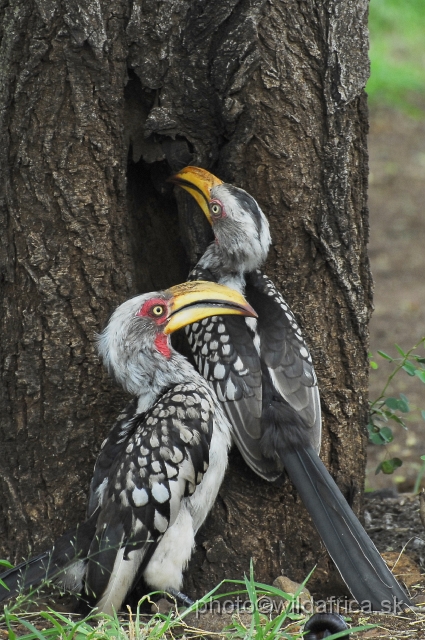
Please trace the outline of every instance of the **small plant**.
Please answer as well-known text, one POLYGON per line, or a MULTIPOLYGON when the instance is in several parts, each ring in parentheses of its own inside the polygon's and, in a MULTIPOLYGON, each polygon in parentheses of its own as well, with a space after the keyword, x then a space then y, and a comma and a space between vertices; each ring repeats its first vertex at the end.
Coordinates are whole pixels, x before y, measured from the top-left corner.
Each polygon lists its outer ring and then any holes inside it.
MULTIPOLYGON (((253 564, 251 559, 249 579, 246 575, 243 581, 235 580, 226 582, 245 586, 244 590, 232 592, 225 596, 247 594, 250 602, 249 609, 251 616, 249 626, 243 623, 240 618, 234 616, 232 623, 227 629, 226 637, 230 640, 249 640, 274 640, 278 638, 289 640, 301 640, 305 634, 298 629, 306 623, 306 616, 296 612, 299 606, 299 597, 306 585, 313 571, 307 577, 294 594, 287 593, 276 587, 255 582, 253 564), (277 599, 288 604, 281 606, 281 611, 276 615, 272 615, 271 609, 265 614, 260 605, 265 597, 270 603, 277 599)), ((364 625, 350 629, 350 634, 374 628, 378 625, 364 625)), ((327 636, 328 640, 334 640, 346 636, 347 630, 327 636)))
MULTIPOLYGON (((402 393, 397 397, 387 395, 388 389, 395 376, 403 370, 410 378, 415 377, 425 384, 425 358, 416 352, 421 345, 425 348, 425 336, 405 353, 397 344, 395 346, 400 356, 393 357, 382 351, 377 351, 378 355, 395 366, 388 378, 380 394, 369 406, 369 421, 368 425, 369 441, 376 445, 386 445, 394 440, 393 431, 387 424, 392 421, 407 429, 406 421, 404 416, 417 408, 411 406, 407 397, 402 393)), ((402 465, 402 460, 396 457, 381 462, 376 469, 376 473, 382 472, 387 474, 391 474, 402 465)), ((373 370, 379 369, 377 363, 370 354, 370 365, 373 370)), ((425 421, 425 410, 419 409, 421 416, 425 421)), ((425 471, 425 463, 419 483, 425 471)))
MULTIPOLYGON (((4 569, 8 569, 13 568, 13 565, 9 562, 5 560, 0 560, 0 568, 3 567, 4 569)), ((2 586, 4 588, 8 589, 7 585, 0 579, 0 586, 2 586)))
MULTIPOLYGON (((128 615, 107 615, 95 613, 83 618, 63 614, 50 609, 34 613, 15 614, 12 608, 5 607, 2 622, 7 631, 9 640, 17 640, 18 636, 16 630, 18 625, 27 629, 28 633, 19 636, 19 640, 166 640, 198 638, 212 635, 212 633, 188 624, 188 615, 193 614, 200 615, 215 603, 227 598, 241 598, 245 601, 242 609, 234 609, 232 621, 219 635, 228 640, 272 640, 279 638, 290 640, 301 640, 304 634, 300 629, 306 621, 306 616, 296 612, 299 605, 299 597, 311 574, 306 579, 295 594, 288 594, 275 587, 255 582, 253 566, 251 562, 249 579, 223 581, 202 598, 189 607, 180 612, 175 605, 167 614, 142 615, 140 609, 145 602, 152 603, 151 599, 156 593, 145 596, 139 603, 135 612, 129 611, 128 615), (276 614, 275 608, 264 608, 264 598, 270 603, 277 599, 282 602, 276 614), (234 586, 231 591, 222 594, 221 589, 225 584, 234 586), (40 621, 44 622, 50 627, 39 629, 40 621), (242 619, 241 612, 249 614, 242 619)), ((375 628, 377 625, 364 625, 350 629, 350 633, 375 628)), ((347 631, 329 635, 327 640, 339 640, 347 631)))

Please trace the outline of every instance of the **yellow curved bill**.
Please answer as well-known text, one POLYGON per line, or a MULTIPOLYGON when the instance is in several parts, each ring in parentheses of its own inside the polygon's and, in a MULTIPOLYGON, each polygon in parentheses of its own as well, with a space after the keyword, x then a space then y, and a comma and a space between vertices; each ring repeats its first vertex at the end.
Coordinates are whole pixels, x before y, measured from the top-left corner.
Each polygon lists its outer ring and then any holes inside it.
POLYGON ((195 199, 211 224, 212 222, 209 210, 209 204, 211 197, 211 189, 215 186, 223 184, 221 180, 206 170, 198 167, 188 166, 183 169, 168 179, 168 181, 181 187, 190 193, 195 199))
POLYGON ((196 281, 179 284, 167 290, 172 294, 171 309, 165 332, 169 334, 185 326, 209 317, 219 315, 237 315, 257 317, 256 312, 239 292, 223 285, 206 281, 196 281))

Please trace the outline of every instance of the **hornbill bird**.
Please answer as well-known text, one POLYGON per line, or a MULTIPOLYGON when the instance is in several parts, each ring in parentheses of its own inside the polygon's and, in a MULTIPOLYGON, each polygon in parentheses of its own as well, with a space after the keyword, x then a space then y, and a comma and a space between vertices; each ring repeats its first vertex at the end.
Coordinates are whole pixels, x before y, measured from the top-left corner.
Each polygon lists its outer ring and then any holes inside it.
POLYGON ((135 398, 118 417, 103 445, 96 462, 90 488, 87 520, 60 538, 52 549, 0 575, 5 587, 0 585, 0 602, 31 586, 35 587, 46 579, 56 581, 64 588, 74 591, 85 591, 91 604, 99 611, 109 614, 118 609, 139 578, 143 577, 148 586, 156 590, 180 593, 182 573, 190 558, 196 533, 213 505, 227 465, 228 451, 231 442, 230 425, 213 391, 187 360, 170 345, 170 334, 181 327, 217 314, 256 315, 240 293, 212 282, 189 282, 158 293, 140 295, 125 302, 115 310, 102 334, 98 338, 98 350, 109 372, 135 398))
POLYGON ((188 166, 168 179, 194 196, 211 225, 215 236, 189 277, 228 285, 244 294, 258 315, 257 319, 247 318, 216 317, 206 326, 205 321, 186 327, 188 338, 198 369, 215 391, 232 425, 232 436, 246 462, 263 479, 274 482, 285 470, 298 491, 330 555, 355 599, 375 610, 388 609, 388 602, 408 606, 412 604, 386 565, 319 457, 321 434, 320 398, 312 359, 292 311, 273 283, 260 269, 267 256, 271 240, 268 221, 254 198, 242 189, 225 183, 204 169, 188 166))

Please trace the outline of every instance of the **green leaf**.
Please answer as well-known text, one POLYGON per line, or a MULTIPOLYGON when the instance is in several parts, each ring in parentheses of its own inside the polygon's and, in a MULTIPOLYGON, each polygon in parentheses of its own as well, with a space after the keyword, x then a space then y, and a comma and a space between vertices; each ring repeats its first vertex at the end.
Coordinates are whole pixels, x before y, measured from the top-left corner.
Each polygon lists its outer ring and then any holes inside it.
POLYGON ((380 435, 383 440, 387 443, 389 443, 393 441, 394 437, 392 431, 389 427, 384 427, 380 429, 380 435))
POLYGON ((385 399, 385 403, 389 408, 393 410, 397 410, 398 408, 398 399, 393 397, 389 397, 385 399))
POLYGON ((387 444, 394 439, 393 433, 389 427, 384 427, 380 428, 370 422, 368 425, 369 437, 370 442, 376 445, 382 445, 387 444))
POLYGON ((386 404, 388 408, 392 410, 393 411, 397 411, 399 407, 399 402, 398 398, 394 398, 390 397, 391 398, 385 398, 384 404, 386 404))
POLYGON ((383 441, 379 434, 380 429, 372 423, 369 423, 367 427, 368 428, 369 436, 369 441, 374 444, 377 445, 382 445, 383 441))
POLYGON ((378 369, 378 365, 375 361, 371 360, 370 361, 370 366, 373 370, 377 370, 378 369))
POLYGON ((384 445, 385 443, 382 439, 379 434, 373 434, 369 436, 369 440, 372 444, 379 445, 384 445))
POLYGON ((398 416, 394 413, 392 412, 388 412, 387 415, 388 419, 390 419, 401 425, 406 429, 404 421, 398 416))
POLYGON ((0 566, 7 568, 5 569, 13 568, 13 566, 9 561, 5 560, 0 560, 0 566))
POLYGON ((376 476, 381 470, 385 474, 391 474, 404 463, 398 458, 391 458, 393 459, 386 460, 380 463, 375 472, 376 476))
POLYGON ((400 418, 396 416, 395 415, 393 419, 399 424, 406 430, 408 430, 408 428, 405 422, 400 418))
POLYGON ((387 360, 391 362, 393 361, 393 358, 384 352, 379 350, 376 352, 382 357, 387 360))
POLYGON ((425 455, 423 455, 419 457, 421 458, 421 459, 425 461, 425 455))
POLYGON ((421 369, 417 369, 415 370, 415 374, 424 384, 425 382, 425 370, 421 369))
POLYGON ((367 426, 367 428, 369 432, 369 434, 371 434, 379 432, 379 427, 374 424, 373 422, 369 422, 367 426))
POLYGON ((407 413, 410 411, 410 407, 408 398, 402 393, 400 393, 400 402, 403 406, 403 409, 401 405, 400 408, 400 409, 403 413, 407 413))
POLYGON ((26 620, 21 618, 18 618, 19 623, 24 626, 30 631, 32 632, 33 636, 34 637, 39 639, 37 640, 45 640, 45 638, 41 632, 32 624, 26 620))
POLYGON ((391 397, 385 399, 385 404, 393 411, 399 410, 404 413, 408 413, 410 409, 408 399, 402 393, 400 399, 391 397))
POLYGON ((414 376, 416 372, 416 368, 411 362, 407 361, 406 362, 403 366, 402 369, 408 373, 408 375, 413 376, 414 376))
MULTIPOLYGON (((5 560, 0 560, 0 567, 5 567, 3 568, 8 569, 13 568, 13 566, 9 561, 5 560)), ((0 585, 1 587, 7 589, 5 590, 10 590, 8 586, 0 579, 0 585)))
POLYGON ((395 346, 399 353, 404 357, 408 356, 407 355, 401 348, 399 345, 395 344, 395 346))

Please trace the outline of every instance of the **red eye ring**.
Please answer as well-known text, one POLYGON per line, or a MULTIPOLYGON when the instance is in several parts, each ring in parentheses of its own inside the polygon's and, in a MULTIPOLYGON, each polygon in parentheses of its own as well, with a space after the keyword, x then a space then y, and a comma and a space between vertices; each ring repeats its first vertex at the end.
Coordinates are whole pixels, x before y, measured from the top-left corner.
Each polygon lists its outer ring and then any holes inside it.
POLYGON ((146 301, 136 314, 136 316, 143 317, 149 317, 156 321, 158 321, 162 324, 166 320, 168 312, 167 302, 160 298, 152 299, 146 301))
POLYGON ((151 308, 150 312, 149 312, 152 317, 159 318, 163 316, 166 310, 165 306, 160 304, 157 304, 151 308))

